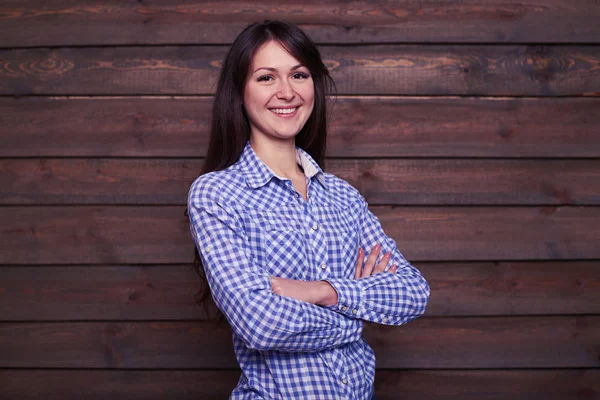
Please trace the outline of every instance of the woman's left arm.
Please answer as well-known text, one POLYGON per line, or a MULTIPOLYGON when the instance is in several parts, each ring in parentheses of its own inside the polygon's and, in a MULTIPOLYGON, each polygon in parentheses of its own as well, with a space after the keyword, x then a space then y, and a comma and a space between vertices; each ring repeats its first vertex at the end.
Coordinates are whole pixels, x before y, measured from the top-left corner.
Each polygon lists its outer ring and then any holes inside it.
POLYGON ((430 293, 429 285, 419 271, 408 262, 398 249, 395 241, 385 234, 378 218, 368 209, 368 205, 361 195, 360 234, 359 246, 365 249, 373 249, 375 245, 380 244, 381 248, 381 255, 391 251, 391 256, 387 266, 398 265, 395 273, 377 273, 360 279, 342 278, 331 278, 325 279, 337 292, 337 304, 327 307, 332 310, 352 318, 357 318, 376 323, 392 325, 400 325, 410 321, 420 316, 424 313, 430 293))

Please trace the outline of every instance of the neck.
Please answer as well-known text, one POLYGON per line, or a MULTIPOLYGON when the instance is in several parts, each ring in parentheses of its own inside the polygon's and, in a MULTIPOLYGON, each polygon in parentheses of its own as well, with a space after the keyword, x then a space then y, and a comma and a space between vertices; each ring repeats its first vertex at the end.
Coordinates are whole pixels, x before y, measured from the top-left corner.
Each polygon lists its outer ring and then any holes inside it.
POLYGON ((250 144, 256 154, 274 173, 283 178, 291 179, 301 173, 300 169, 296 162, 296 150, 294 138, 282 140, 272 138, 261 135, 256 135, 252 134, 250 138, 250 144))

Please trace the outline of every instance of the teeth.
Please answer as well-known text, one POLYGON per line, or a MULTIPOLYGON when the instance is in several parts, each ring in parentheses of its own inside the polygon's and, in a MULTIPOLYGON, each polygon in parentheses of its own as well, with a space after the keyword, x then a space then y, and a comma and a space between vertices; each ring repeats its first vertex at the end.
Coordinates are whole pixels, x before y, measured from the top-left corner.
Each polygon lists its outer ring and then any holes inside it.
POLYGON ((296 106, 295 108, 283 109, 271 109, 272 112, 280 114, 290 114, 294 112, 297 108, 296 106))

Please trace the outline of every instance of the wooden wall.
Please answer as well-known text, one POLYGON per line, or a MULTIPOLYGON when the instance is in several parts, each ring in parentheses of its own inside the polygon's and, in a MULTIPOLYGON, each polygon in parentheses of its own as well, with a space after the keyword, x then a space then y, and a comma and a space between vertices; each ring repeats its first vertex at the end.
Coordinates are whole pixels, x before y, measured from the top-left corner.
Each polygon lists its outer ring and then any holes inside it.
POLYGON ((317 42, 337 84, 327 168, 359 188, 407 258, 421 270, 432 286, 431 301, 425 316, 403 327, 367 326, 365 336, 377 352, 376 394, 380 399, 551 399, 600 399, 600 15, 598 0, 560 0, 351 1, 204 2, 191 0, 77 1, 3 0, 0 11, 0 399, 63 399, 69 397, 103 399, 226 399, 239 376, 227 325, 216 326, 193 301, 198 281, 191 267, 193 248, 184 214, 187 189, 199 172, 206 149, 209 111, 221 60, 234 37, 248 22, 261 19, 285 19, 300 24, 317 42))

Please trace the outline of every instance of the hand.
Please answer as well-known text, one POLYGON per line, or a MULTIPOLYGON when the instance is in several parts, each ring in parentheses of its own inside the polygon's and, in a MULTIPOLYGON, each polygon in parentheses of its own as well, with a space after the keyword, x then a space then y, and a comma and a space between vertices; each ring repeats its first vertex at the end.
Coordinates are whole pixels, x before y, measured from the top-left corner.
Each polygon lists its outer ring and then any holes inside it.
POLYGON ((338 300, 336 291, 327 281, 304 281, 271 276, 271 287, 274 293, 282 296, 289 297, 313 304, 325 306, 336 304, 338 300))
MULTIPOLYGON (((363 248, 359 248, 354 278, 358 279, 370 276, 384 271, 391 258, 392 252, 387 252, 375 267, 375 263, 381 251, 381 247, 378 243, 372 249, 365 263, 364 262, 364 258, 365 254, 363 248)), ((397 265, 394 265, 389 268, 387 272, 394 273, 397 271, 397 265)))

